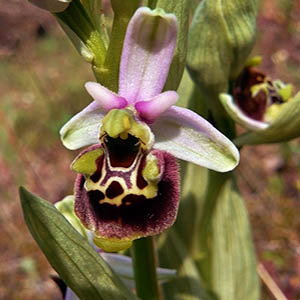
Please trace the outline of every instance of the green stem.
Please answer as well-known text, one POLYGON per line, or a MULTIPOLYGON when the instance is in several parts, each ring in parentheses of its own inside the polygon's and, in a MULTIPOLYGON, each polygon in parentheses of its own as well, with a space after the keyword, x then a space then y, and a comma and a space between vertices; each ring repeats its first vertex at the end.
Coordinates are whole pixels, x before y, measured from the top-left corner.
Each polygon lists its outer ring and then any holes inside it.
POLYGON ((140 299, 145 300, 157 300, 161 299, 158 286, 156 268, 156 260, 154 246, 154 242, 153 237, 146 237, 134 241, 133 244, 132 250, 133 264, 137 295, 140 299))
POLYGON ((132 16, 138 7, 139 2, 136 0, 131 0, 126 2, 126 5, 124 5, 124 0, 112 0, 111 3, 114 13, 114 17, 110 40, 108 49, 103 68, 100 72, 102 72, 102 77, 105 82, 103 84, 107 87, 113 91, 118 92, 118 87, 119 67, 123 44, 128 24, 132 16))
POLYGON ((92 62, 94 72, 97 73, 95 70, 101 69, 104 63, 106 54, 106 48, 105 43, 101 35, 94 26, 92 21, 87 13, 85 9, 79 0, 73 0, 65 11, 55 14, 57 18, 67 25, 78 37, 94 55, 93 64, 92 62))

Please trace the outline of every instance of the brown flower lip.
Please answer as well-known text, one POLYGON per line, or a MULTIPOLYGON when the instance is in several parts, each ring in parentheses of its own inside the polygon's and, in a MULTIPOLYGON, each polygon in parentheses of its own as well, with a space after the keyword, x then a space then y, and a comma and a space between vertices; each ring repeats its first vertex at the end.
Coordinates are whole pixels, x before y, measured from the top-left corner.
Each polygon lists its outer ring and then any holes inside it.
MULTIPOLYGON (((157 150, 151 150, 150 152, 142 154, 139 161, 135 160, 130 166, 117 168, 116 164, 113 170, 109 168, 108 159, 109 155, 105 152, 96 160, 97 170, 89 178, 81 174, 77 176, 75 187, 75 212, 83 224, 88 228, 93 230, 97 236, 105 238, 132 239, 139 237, 153 235, 160 233, 172 225, 176 218, 179 201, 179 177, 178 166, 175 157, 165 151, 157 150), (155 197, 148 198, 144 195, 132 192, 125 191, 123 181, 129 189, 135 184, 142 192, 149 184, 144 178, 142 173, 149 155, 155 155, 160 172, 160 179, 157 185, 158 191, 155 197), (85 184, 87 179, 91 179, 99 188, 87 191, 85 184), (119 205, 114 204, 107 201, 103 202, 103 199, 113 199, 116 197, 121 197, 121 201, 119 205), (132 182, 132 175, 134 171, 137 174, 135 178, 136 182, 132 182), (108 186, 105 181, 109 182, 108 186)), ((102 147, 101 145, 94 145, 83 151, 83 153, 102 147)), ((115 164, 119 163, 119 166, 124 166, 123 162, 114 159, 115 164)), ((128 155, 123 156, 129 161, 128 160, 128 155)), ((119 151, 115 149, 112 151, 119 151)))
POLYGON ((239 76, 236 81, 233 89, 233 93, 234 101, 245 114, 249 117, 255 120, 260 121, 264 121, 264 116, 267 109, 271 104, 278 103, 283 103, 283 100, 274 87, 272 83, 265 74, 257 70, 252 67, 246 67, 239 76), (265 91, 261 90, 253 97, 252 95, 251 88, 256 85, 265 83, 268 83, 268 95, 265 91))

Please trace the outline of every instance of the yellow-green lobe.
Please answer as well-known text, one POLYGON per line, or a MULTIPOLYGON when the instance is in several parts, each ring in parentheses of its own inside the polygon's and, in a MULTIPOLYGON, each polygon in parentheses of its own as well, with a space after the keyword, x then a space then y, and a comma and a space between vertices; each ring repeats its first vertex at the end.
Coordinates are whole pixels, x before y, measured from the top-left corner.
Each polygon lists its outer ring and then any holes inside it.
POLYGON ((96 163, 96 159, 103 154, 103 150, 101 149, 96 149, 87 152, 77 157, 73 162, 71 166, 72 170, 78 173, 79 173, 87 175, 91 175, 95 172, 97 168, 96 163))
POLYGON ((143 177, 148 181, 152 182, 156 182, 158 181, 160 176, 160 172, 158 164, 157 159, 156 157, 150 154, 148 158, 147 156, 147 160, 146 165, 142 172, 143 177))

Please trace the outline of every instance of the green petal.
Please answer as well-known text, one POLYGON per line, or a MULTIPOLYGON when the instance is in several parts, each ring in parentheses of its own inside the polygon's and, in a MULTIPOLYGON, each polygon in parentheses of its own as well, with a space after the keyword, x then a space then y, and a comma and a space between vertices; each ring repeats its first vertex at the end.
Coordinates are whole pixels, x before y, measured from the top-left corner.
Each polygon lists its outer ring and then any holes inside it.
POLYGON ((99 236, 94 235, 94 237, 93 241, 97 247, 98 247, 106 252, 117 252, 125 250, 131 247, 132 245, 133 240, 126 238, 121 239, 115 238, 97 237, 99 236))
POLYGON ((220 172, 226 172, 235 168, 239 162, 239 152, 232 142, 215 128, 206 120, 190 110, 182 108, 173 105, 169 110, 160 116, 151 127, 155 136, 155 142, 154 147, 158 149, 166 151, 178 158, 220 172))

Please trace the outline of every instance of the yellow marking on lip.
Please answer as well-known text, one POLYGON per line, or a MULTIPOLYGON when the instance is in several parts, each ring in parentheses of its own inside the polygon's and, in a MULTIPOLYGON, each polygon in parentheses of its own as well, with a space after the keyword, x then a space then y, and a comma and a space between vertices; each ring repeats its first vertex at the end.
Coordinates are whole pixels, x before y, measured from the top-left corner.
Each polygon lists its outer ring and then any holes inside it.
MULTIPOLYGON (((124 178, 121 176, 112 176, 106 181, 104 185, 100 184, 105 176, 105 170, 103 170, 102 175, 98 182, 94 182, 88 177, 85 182, 84 186, 87 191, 94 190, 99 190, 105 195, 104 199, 99 200, 99 204, 103 204, 106 203, 111 205, 120 206, 122 205, 122 201, 126 196, 130 195, 143 196, 147 199, 155 198, 158 194, 158 184, 161 175, 156 156, 149 154, 146 161, 146 164, 142 172, 142 177, 146 180, 148 185, 141 189, 137 186, 138 172, 140 165, 142 156, 136 158, 139 160, 135 166, 134 164, 135 169, 131 173, 130 179, 131 185, 130 189, 127 185, 124 178), (123 193, 117 196, 112 199, 106 196, 106 191, 109 187, 113 181, 117 181, 123 189, 123 193)), ((126 206, 130 204, 125 203, 126 206)))
POLYGON ((112 199, 111 199, 107 197, 104 197, 106 198, 100 200, 99 202, 100 204, 107 203, 113 205, 120 206, 122 203, 123 198, 125 197, 127 193, 124 193, 123 191, 123 193, 117 196, 112 199))

